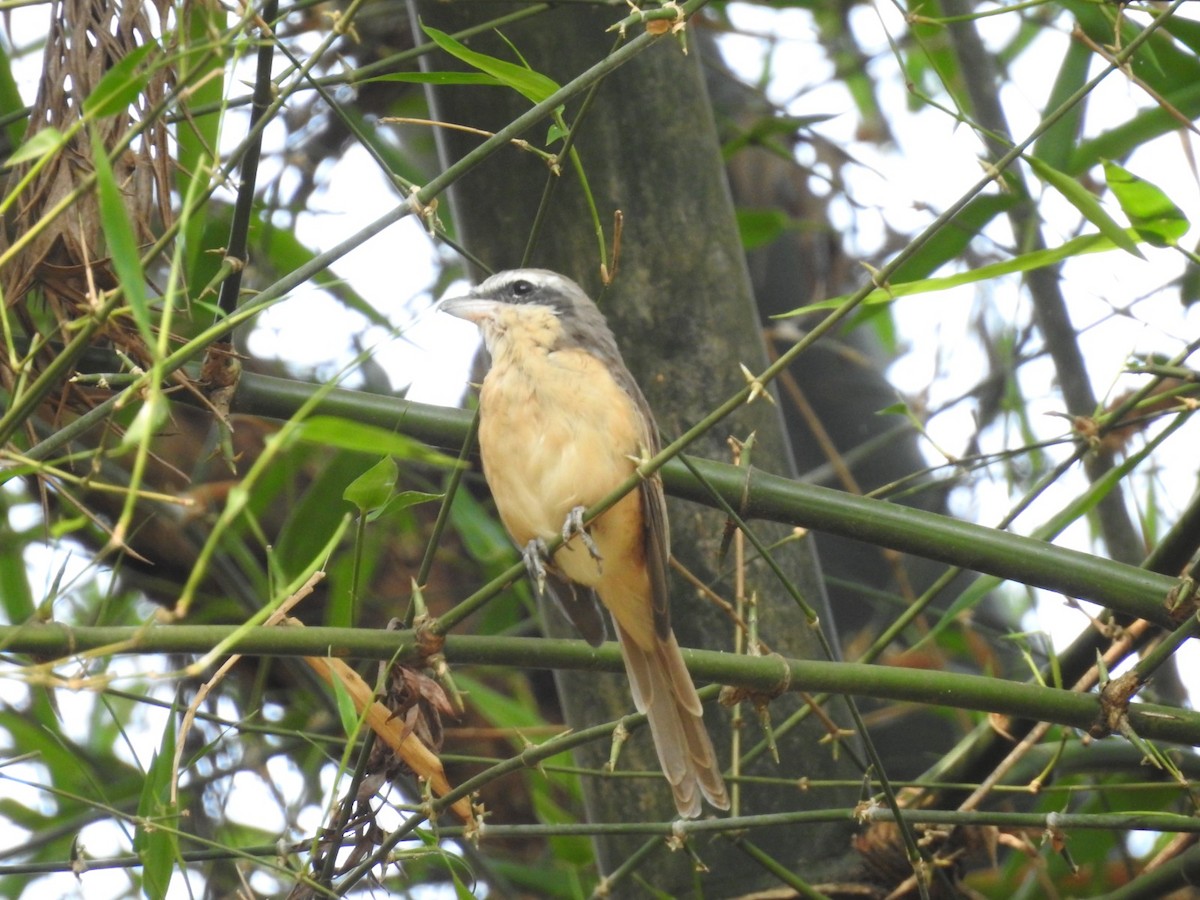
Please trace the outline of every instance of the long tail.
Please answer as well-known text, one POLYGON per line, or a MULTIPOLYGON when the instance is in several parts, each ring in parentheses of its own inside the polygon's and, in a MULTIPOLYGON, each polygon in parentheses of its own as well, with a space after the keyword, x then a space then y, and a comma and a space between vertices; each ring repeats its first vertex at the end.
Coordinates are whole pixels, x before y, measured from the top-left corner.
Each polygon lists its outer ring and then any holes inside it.
POLYGON ((728 810, 730 803, 711 741, 703 722, 701 704, 673 633, 668 633, 666 640, 656 639, 652 651, 639 646, 619 624, 615 623, 636 709, 647 716, 661 768, 672 789, 676 806, 680 815, 687 818, 699 817, 701 810, 700 794, 714 807, 728 810))

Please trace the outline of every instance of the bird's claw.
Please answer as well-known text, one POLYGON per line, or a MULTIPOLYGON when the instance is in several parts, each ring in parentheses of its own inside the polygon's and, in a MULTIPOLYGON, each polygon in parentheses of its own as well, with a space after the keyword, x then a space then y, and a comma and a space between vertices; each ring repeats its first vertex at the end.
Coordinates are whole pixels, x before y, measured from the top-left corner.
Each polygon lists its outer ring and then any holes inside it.
POLYGON ((522 557, 528 574, 534 584, 538 598, 544 594, 547 574, 544 560, 548 558, 548 549, 546 543, 541 537, 529 540, 522 553, 522 557))
POLYGON ((579 537, 593 559, 598 562, 602 561, 602 556, 595 542, 585 526, 583 520, 586 509, 582 506, 575 506, 567 515, 562 528, 562 537, 565 544, 575 536, 579 537))

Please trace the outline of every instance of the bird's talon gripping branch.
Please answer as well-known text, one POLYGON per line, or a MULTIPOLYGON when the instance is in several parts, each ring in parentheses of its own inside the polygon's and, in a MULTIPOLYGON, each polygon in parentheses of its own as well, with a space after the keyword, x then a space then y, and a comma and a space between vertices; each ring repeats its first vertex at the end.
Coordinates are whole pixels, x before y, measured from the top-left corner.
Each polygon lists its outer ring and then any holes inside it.
POLYGON ((564 543, 569 542, 573 537, 578 536, 594 560, 601 562, 603 558, 595 542, 585 526, 583 520, 586 509, 582 506, 575 506, 567 515, 562 528, 562 536, 564 543))
POLYGON ((544 594, 547 575, 544 560, 549 556, 545 540, 539 537, 530 540, 523 549, 522 556, 528 575, 535 586, 536 592, 539 598, 544 594))

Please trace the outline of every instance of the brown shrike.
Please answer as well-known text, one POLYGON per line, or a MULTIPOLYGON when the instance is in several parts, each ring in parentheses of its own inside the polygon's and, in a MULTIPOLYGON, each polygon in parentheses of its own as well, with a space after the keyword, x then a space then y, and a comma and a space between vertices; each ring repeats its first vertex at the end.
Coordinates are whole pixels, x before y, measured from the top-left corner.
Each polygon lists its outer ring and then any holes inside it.
POLYGON ((479 441, 484 472, 503 524, 524 553, 525 563, 539 592, 546 588, 582 634, 594 647, 604 640, 604 623, 595 601, 597 597, 613 618, 636 708, 647 716, 660 764, 681 817, 699 816, 702 796, 716 808, 729 809, 729 799, 702 716, 702 707, 670 626, 668 577, 669 535, 664 494, 658 475, 646 479, 585 528, 582 514, 628 479, 639 460, 660 450, 659 436, 649 406, 621 357, 614 338, 598 308, 575 282, 550 270, 526 269, 496 273, 463 297, 442 301, 440 309, 478 324, 492 362, 481 388, 479 441), (547 542, 561 535, 565 542, 550 559, 545 559, 547 542))

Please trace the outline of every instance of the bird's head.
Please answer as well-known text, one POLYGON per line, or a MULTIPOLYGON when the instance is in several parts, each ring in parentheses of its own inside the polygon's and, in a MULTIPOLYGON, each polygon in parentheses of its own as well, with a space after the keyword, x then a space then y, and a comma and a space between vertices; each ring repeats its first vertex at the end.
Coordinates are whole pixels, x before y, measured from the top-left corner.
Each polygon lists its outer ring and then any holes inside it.
POLYGON ((463 296, 441 300, 437 308, 447 313, 473 322, 480 327, 489 351, 495 355, 499 345, 519 334, 522 340, 534 341, 549 350, 579 347, 606 354, 616 350, 615 342, 604 318, 594 303, 577 283, 563 275, 549 270, 529 268, 503 271, 491 276, 463 296))

